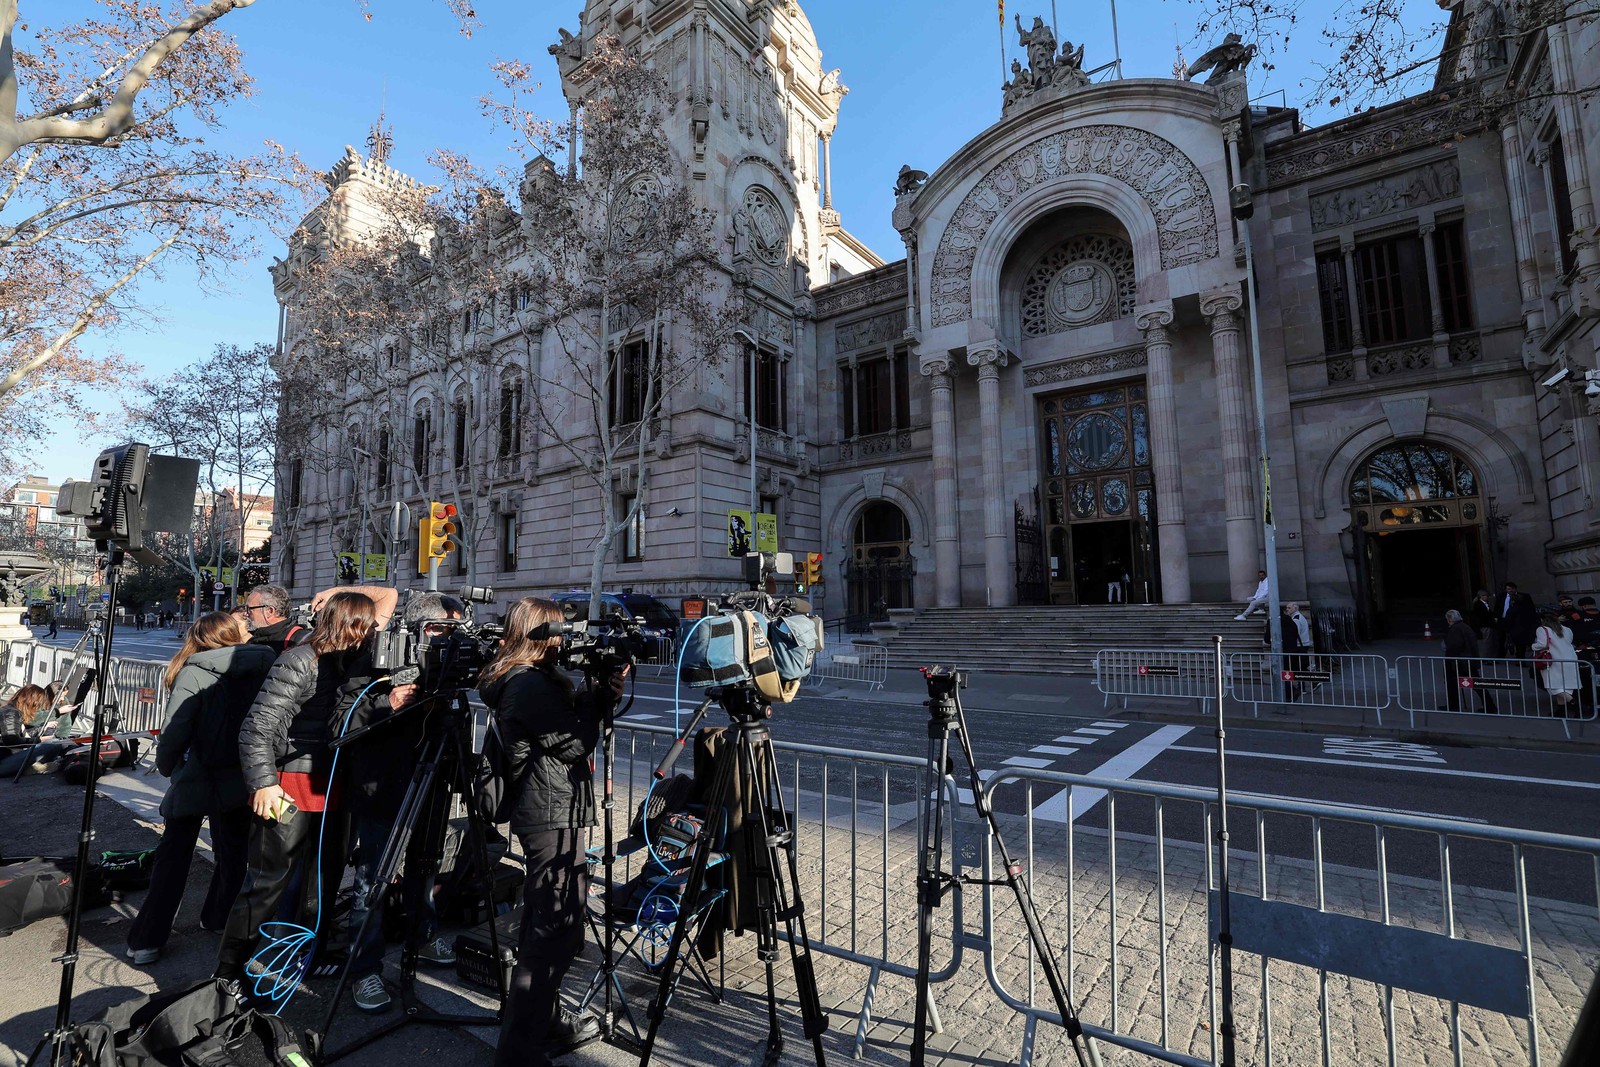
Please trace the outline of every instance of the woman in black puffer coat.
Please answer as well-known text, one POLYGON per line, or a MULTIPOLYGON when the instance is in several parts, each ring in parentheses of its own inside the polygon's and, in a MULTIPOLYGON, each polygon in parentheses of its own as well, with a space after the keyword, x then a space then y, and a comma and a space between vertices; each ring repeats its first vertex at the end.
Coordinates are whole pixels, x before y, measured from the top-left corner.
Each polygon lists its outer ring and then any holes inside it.
POLYGON ((166 824, 154 858, 149 889, 128 934, 127 955, 139 965, 158 959, 180 905, 201 825, 209 820, 215 862, 210 887, 200 913, 200 926, 213 932, 222 931, 244 878, 249 814, 237 740, 241 724, 276 656, 269 648, 247 644, 250 632, 230 614, 215 611, 200 618, 187 632, 184 643, 169 664, 164 681, 171 692, 156 750, 157 770, 172 779, 160 806, 166 824))
POLYGON ((479 693, 495 714, 497 729, 508 758, 513 807, 509 825, 521 843, 528 866, 518 956, 504 1009, 496 1065, 546 1067, 553 1057, 599 1033, 595 1018, 573 1016, 560 1008, 559 986, 583 944, 583 911, 588 894, 586 852, 588 830, 596 821, 592 760, 606 712, 621 692, 625 670, 612 678, 610 693, 579 692, 555 664, 560 637, 533 636, 539 627, 563 621, 562 609, 548 600, 524 598, 510 608, 502 650, 480 676, 479 693))

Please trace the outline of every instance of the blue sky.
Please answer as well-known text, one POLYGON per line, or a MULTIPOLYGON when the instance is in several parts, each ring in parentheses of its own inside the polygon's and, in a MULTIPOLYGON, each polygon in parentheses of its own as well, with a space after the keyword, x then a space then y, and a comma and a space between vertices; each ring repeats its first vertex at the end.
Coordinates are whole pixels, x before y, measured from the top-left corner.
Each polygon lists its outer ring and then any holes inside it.
MULTIPOLYGON (((545 51, 560 25, 576 31, 581 0, 477 0, 483 26, 470 40, 460 35, 444 4, 433 0, 370 0, 367 20, 355 0, 261 0, 223 20, 244 47, 258 94, 229 110, 223 142, 249 152, 267 138, 282 143, 319 168, 332 166, 348 143, 360 148, 381 106, 395 137, 394 166, 425 177, 425 155, 436 146, 462 150, 489 164, 508 157, 476 103, 492 87, 487 68, 495 58, 513 56, 529 61, 543 84, 535 107, 553 118, 566 113, 553 63, 545 51)), ((902 162, 930 171, 999 117, 1002 62, 994 0, 801 0, 822 47, 825 70, 838 66, 849 89, 833 144, 834 199, 847 227, 887 260, 904 252, 889 221, 894 177, 902 162)), ((217 342, 244 345, 273 341, 277 313, 266 268, 283 247, 268 239, 261 260, 238 267, 226 287, 199 292, 193 279, 177 269, 140 289, 140 302, 158 309, 158 321, 148 330, 88 339, 89 351, 119 350, 157 375, 202 357, 217 342)), ((1186 1, 1122 0, 1116 11, 1125 76, 1170 77, 1178 43, 1191 60, 1212 43, 1191 41, 1195 7, 1186 1)), ((1312 26, 1334 9, 1338 0, 1306 0, 1297 47, 1270 72, 1251 71, 1253 97, 1284 90, 1291 106, 1305 96, 1299 86, 1324 56, 1312 26)), ((1056 0, 1058 37, 1086 44, 1085 68, 1109 62, 1114 56, 1110 0, 1056 0)), ((54 478, 83 477, 107 440, 85 439, 78 426, 64 425, 37 449, 31 469, 54 478)), ((53 23, 81 17, 96 6, 83 0, 23 0, 23 15, 53 23)), ((1006 18, 1052 20, 1051 0, 1011 0, 1006 18)), ((1407 0, 1419 21, 1440 17, 1433 0, 1407 0)), ((1013 28, 1005 34, 1006 62, 1019 53, 1013 28)), ((1337 114, 1306 114, 1315 123, 1337 114)))

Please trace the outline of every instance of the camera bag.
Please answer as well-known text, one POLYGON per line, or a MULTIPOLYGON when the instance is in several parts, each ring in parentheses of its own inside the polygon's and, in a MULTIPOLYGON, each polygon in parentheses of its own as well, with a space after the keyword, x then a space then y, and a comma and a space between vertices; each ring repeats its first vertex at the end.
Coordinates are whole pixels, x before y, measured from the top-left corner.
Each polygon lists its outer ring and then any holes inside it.
POLYGON ((701 620, 688 632, 680 660, 680 681, 691 688, 704 688, 748 681, 751 677, 746 655, 746 626, 742 625, 738 615, 714 615, 701 620))
POLYGON ((801 682, 810 675, 816 655, 823 648, 823 631, 820 621, 810 615, 792 615, 773 622, 769 628, 769 636, 779 677, 785 682, 801 682))

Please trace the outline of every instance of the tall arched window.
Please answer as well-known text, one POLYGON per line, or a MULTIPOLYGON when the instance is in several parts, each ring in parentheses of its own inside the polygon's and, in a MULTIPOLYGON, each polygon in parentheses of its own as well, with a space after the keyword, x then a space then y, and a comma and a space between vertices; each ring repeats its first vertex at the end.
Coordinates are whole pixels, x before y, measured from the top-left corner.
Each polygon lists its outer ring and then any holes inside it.
POLYGON ((470 458, 469 404, 465 390, 456 392, 452 406, 452 452, 453 466, 458 469, 466 467, 470 458))
POLYGON ((498 454, 503 457, 519 454, 523 449, 524 398, 522 377, 515 370, 508 369, 502 374, 500 392, 498 426, 498 454))
POLYGON ((420 485, 425 483, 429 473, 433 434, 431 404, 426 398, 417 402, 413 410, 412 449, 412 468, 420 485))
POLYGON ((1367 458, 1357 468, 1350 485, 1350 503, 1356 524, 1377 531, 1420 525, 1469 525, 1481 522, 1485 516, 1480 479, 1471 464, 1449 446, 1427 441, 1410 441, 1389 445, 1367 458))

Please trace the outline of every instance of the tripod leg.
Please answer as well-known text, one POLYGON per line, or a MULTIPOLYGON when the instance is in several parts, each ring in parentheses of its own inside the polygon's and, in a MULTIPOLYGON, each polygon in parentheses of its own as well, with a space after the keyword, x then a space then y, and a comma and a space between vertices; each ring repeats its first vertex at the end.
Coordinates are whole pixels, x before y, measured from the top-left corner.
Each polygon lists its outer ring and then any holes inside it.
MULTIPOLYGON (((827 1031, 830 1022, 821 1008, 803 901, 799 889, 798 863, 793 828, 783 799, 778 765, 769 730, 763 724, 746 728, 759 736, 752 739, 749 756, 752 769, 759 763, 762 777, 751 779, 762 787, 763 801, 760 807, 760 818, 771 879, 773 918, 783 918, 786 930, 804 1032, 812 1041, 816 1062, 821 1067, 826 1061, 821 1035, 827 1031), (776 853, 783 850, 789 885, 784 884, 784 870, 776 853)), ((769 1001, 775 1009, 769 963, 769 1001)))
POLYGON ((695 840, 695 853, 679 910, 680 920, 675 923, 667 954, 663 963, 657 993, 648 1010, 649 1026, 641 1052, 639 1064, 644 1067, 648 1064, 675 984, 679 961, 686 937, 686 925, 680 917, 698 910, 703 893, 704 881, 718 821, 726 807, 737 751, 730 736, 717 757, 711 787, 706 798, 706 818, 695 840))
POLYGON ((949 755, 949 722, 941 720, 930 721, 928 771, 922 805, 922 837, 918 851, 918 957, 916 981, 916 999, 910 1058, 911 1067, 921 1067, 925 1060, 931 998, 929 986, 933 912, 941 903, 944 890, 943 857, 944 819, 946 794, 944 786, 949 755))

